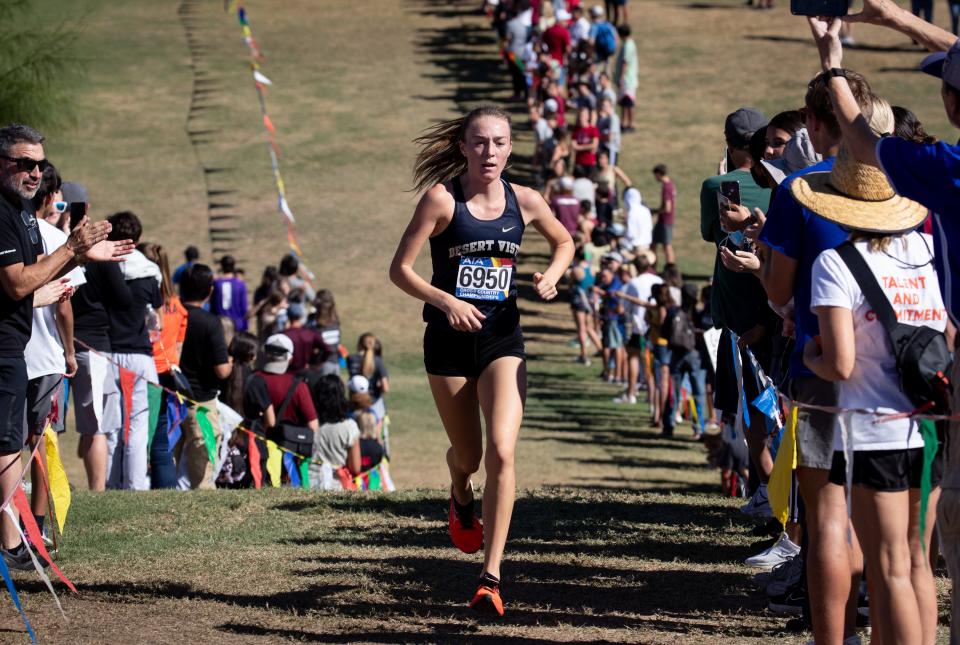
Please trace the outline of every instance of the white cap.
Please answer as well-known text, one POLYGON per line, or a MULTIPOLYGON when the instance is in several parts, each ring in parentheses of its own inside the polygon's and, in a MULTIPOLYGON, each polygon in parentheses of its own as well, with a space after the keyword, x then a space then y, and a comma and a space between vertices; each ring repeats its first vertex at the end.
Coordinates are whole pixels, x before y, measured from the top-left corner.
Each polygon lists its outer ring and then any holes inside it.
POLYGON ((369 380, 363 375, 358 374, 351 377, 348 382, 348 388, 351 393, 367 393, 369 390, 369 380))
POLYGON ((544 111, 549 114, 557 113, 558 109, 558 102, 554 98, 549 98, 544 101, 544 111))
POLYGON ((569 20, 573 17, 570 12, 564 9, 559 9, 555 14, 556 20, 559 22, 564 22, 569 20))
POLYGON ((566 190, 573 190, 574 186, 574 181, 572 177, 568 176, 564 176, 560 178, 560 185, 561 189, 566 190))
POLYGON ((594 5, 596 6, 591 7, 590 11, 591 15, 598 18, 604 15, 604 8, 598 5, 594 5))
POLYGON ((264 364, 263 371, 270 373, 281 374, 285 373, 291 359, 294 348, 292 340, 284 334, 274 334, 268 337, 264 345, 264 353, 267 360, 264 364))

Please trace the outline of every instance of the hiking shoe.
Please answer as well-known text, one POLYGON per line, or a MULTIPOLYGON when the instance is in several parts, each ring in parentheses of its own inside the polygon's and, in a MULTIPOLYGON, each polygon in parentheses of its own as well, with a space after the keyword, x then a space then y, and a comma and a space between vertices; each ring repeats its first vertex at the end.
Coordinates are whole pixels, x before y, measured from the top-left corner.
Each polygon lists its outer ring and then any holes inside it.
POLYGON ((13 549, 4 549, 0 548, 0 553, 9 569, 27 571, 31 571, 35 569, 30 555, 25 545, 21 542, 19 546, 13 549))
MULTIPOLYGON (((848 637, 847 637, 842 641, 842 645, 863 645, 859 635, 853 635, 848 637)), ((807 645, 816 645, 814 640, 810 640, 812 641, 808 641, 807 645)))
POLYGON ((768 604, 768 609, 774 613, 784 615, 801 616, 803 612, 803 605, 806 600, 806 592, 797 585, 781 595, 770 598, 768 604))
POLYGON ((795 557, 800 552, 800 546, 795 544, 789 538, 786 533, 782 533, 779 539, 775 544, 756 555, 749 557, 744 560, 744 564, 751 567, 768 569, 783 563, 795 557))
POLYGON ((587 367, 591 366, 591 362, 589 358, 586 358, 578 356, 575 360, 575 362, 583 365, 587 367))
POLYGON ((448 531, 454 545, 461 551, 468 554, 475 553, 481 549, 483 544, 483 531, 481 521, 474 516, 474 502, 473 498, 466 506, 461 506, 456 502, 451 490, 448 520, 448 531))
POLYGON ((741 512, 748 516, 760 518, 768 518, 772 517, 772 511, 769 504, 767 489, 766 485, 761 484, 757 489, 747 504, 740 508, 741 512))
POLYGON ((474 596, 469 605, 470 608, 482 613, 487 613, 501 617, 505 614, 499 590, 499 586, 500 580, 488 573, 484 573, 480 579, 478 588, 474 596))
POLYGON ((628 395, 625 393, 621 395, 612 399, 613 402, 619 404, 630 404, 632 405, 637 403, 637 399, 635 395, 628 395))
POLYGON ((765 589, 768 597, 774 597, 786 593, 786 591, 800 582, 803 571, 803 564, 801 555, 797 555, 774 568, 766 584, 765 589))

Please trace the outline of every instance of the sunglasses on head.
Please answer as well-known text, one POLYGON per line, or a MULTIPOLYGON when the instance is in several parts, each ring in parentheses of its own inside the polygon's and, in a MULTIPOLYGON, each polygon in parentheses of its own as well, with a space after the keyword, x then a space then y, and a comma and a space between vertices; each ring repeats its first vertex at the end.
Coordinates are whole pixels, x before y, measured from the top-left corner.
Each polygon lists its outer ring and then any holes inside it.
POLYGON ((20 172, 32 172, 38 165, 41 172, 42 172, 49 166, 49 162, 45 159, 38 160, 26 157, 15 158, 5 155, 0 155, 4 159, 16 164, 20 172))
POLYGON ((36 218, 25 210, 21 210, 21 218, 27 230, 32 244, 36 245, 39 241, 39 229, 36 218))

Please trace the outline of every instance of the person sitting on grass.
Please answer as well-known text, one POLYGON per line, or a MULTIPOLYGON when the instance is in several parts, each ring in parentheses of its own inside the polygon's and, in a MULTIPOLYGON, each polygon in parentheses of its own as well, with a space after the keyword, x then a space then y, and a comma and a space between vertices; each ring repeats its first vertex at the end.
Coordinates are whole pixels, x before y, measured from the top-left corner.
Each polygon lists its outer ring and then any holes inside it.
POLYGON ((362 460, 360 446, 360 430, 355 420, 348 417, 348 406, 342 381, 338 376, 329 375, 320 379, 314 387, 312 394, 316 404, 319 429, 314 433, 313 462, 309 467, 311 488, 342 488, 344 480, 362 473, 362 460), (321 463, 341 472, 340 476, 331 481, 325 477, 321 463))

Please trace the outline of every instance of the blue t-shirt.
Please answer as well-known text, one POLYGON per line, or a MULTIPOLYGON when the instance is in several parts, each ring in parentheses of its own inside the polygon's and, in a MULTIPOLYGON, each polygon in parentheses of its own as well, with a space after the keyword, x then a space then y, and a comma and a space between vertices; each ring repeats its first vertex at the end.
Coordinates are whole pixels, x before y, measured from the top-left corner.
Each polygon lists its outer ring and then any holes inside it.
POLYGON ((787 177, 782 183, 767 214, 767 219, 758 239, 773 249, 797 262, 794 292, 796 335, 796 345, 790 359, 790 373, 792 377, 814 375, 804 366, 802 356, 804 346, 809 339, 819 334, 818 318, 810 311, 811 291, 811 273, 814 262, 822 251, 836 247, 845 241, 848 235, 839 225, 824 219, 799 204, 793 196, 789 187, 794 177, 814 172, 830 172, 834 163, 834 158, 830 158, 787 177))
POLYGON ((941 142, 934 144, 919 144, 893 137, 881 138, 877 145, 876 154, 881 166, 897 193, 922 204, 933 212, 935 263, 945 306, 956 324, 960 318, 960 279, 953 273, 960 270, 960 147, 941 142))
POLYGON ((604 288, 606 293, 604 307, 604 316, 606 320, 616 321, 620 319, 621 315, 618 310, 620 305, 620 298, 614 295, 615 293, 624 290, 624 285, 618 276, 614 276, 610 284, 604 288))

